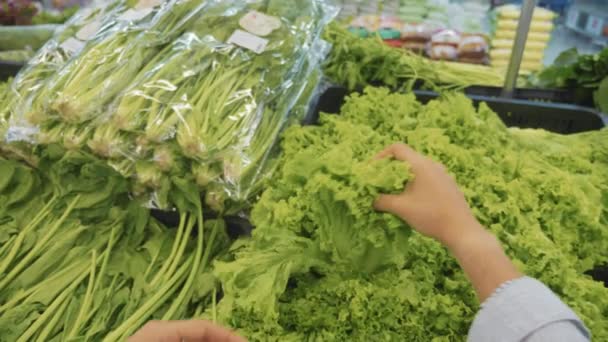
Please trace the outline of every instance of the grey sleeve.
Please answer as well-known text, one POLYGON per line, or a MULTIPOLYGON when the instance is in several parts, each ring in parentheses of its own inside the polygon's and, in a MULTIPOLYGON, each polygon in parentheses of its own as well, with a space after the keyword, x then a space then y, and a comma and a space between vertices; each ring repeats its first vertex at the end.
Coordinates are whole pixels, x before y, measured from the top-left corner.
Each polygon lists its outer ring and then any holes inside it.
POLYGON ((505 283, 495 291, 493 295, 484 302, 473 323, 469 332, 468 341, 473 342, 493 341, 500 342, 557 342, 562 341, 583 342, 590 341, 590 334, 582 322, 571 309, 560 300, 552 291, 539 281, 528 277, 525 277, 505 283))

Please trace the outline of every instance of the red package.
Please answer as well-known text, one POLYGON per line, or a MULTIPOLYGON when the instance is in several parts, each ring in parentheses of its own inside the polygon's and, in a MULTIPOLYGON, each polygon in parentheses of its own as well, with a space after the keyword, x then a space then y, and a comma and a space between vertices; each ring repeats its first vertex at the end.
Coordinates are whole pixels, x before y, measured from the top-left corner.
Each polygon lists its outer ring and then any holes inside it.
POLYGON ((385 41, 383 42, 392 47, 401 48, 403 44, 404 43, 400 40, 396 39, 389 39, 387 40, 383 40, 385 41))

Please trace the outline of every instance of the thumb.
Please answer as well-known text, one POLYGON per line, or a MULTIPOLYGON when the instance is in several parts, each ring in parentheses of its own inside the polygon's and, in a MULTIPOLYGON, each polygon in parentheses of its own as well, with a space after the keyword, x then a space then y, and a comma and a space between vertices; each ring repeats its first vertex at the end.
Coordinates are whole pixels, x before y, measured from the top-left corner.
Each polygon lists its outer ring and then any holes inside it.
POLYGON ((404 202, 400 195, 387 195, 383 194, 378 197, 374 203, 374 208, 378 211, 391 213, 397 215, 401 210, 402 212, 403 202, 404 202))

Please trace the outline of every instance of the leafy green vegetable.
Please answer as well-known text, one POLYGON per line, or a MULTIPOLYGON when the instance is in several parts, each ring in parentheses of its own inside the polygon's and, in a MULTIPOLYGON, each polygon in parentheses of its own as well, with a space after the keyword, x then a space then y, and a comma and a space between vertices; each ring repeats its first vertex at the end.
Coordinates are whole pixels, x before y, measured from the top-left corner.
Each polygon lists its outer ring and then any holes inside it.
POLYGON ((149 210, 129 199, 125 180, 104 163, 77 152, 62 152, 50 147, 40 165, 42 173, 13 161, 0 160, 0 264, 0 335, 5 339, 20 341, 70 340, 74 339, 115 341, 124 340, 149 319, 183 319, 193 317, 213 303, 217 285, 214 277, 200 278, 201 273, 208 274, 209 262, 226 251, 229 242, 222 219, 203 222, 200 199, 196 197, 193 203, 182 207, 181 222, 177 230, 168 230, 149 217, 149 210), (194 242, 191 234, 196 231, 194 242))
POLYGON ((332 44, 333 48, 324 66, 324 73, 334 81, 351 89, 376 84, 380 84, 394 88, 409 89, 418 81, 422 81, 427 87, 462 88, 473 85, 503 86, 505 75, 489 67, 460 63, 440 62, 432 61, 421 56, 404 50, 391 48, 377 38, 361 38, 348 31, 337 23, 332 23, 325 31, 323 37, 332 44))
POLYGON ((16 50, 20 50, 28 48, 32 50, 36 50, 43 46, 53 35, 54 31, 59 27, 56 25, 36 25, 34 26, 0 26, 0 51, 16 50))
POLYGON ((601 340, 608 337, 608 289, 583 273, 608 261, 608 205, 608 130, 565 136, 537 130, 508 129, 484 103, 477 108, 463 94, 446 94, 440 99, 421 106, 412 94, 394 94, 383 88, 367 88, 363 95, 355 94, 348 98, 339 116, 322 115, 319 127, 292 127, 285 132, 276 176, 253 209, 251 216, 256 227, 251 238, 240 241, 233 248, 234 260, 216 262, 214 272, 221 281, 224 294, 217 311, 219 321, 239 330, 252 341, 349 340, 464 340, 478 307, 473 290, 457 263, 439 243, 411 232, 403 223, 391 216, 374 212, 371 205, 378 192, 400 191, 410 177, 405 164, 389 160, 372 161, 373 155, 391 142, 400 141, 444 164, 457 180, 478 219, 500 239, 508 254, 523 272, 543 281, 577 312, 596 338, 601 340))
POLYGON ((531 77, 530 83, 535 86, 545 88, 565 88, 576 89, 578 97, 580 101, 592 100, 595 104, 597 108, 603 112, 608 113, 608 103, 606 102, 608 98, 608 48, 603 49, 601 52, 593 55, 580 55, 575 47, 561 53, 554 62, 554 64, 542 70, 531 77))
POLYGON ((0 61, 7 61, 11 62, 22 63, 26 62, 30 57, 31 59, 33 52, 32 54, 31 50, 30 50, 25 49, 21 50, 0 51, 0 61))
POLYGON ((56 14, 48 11, 43 11, 32 18, 32 22, 34 25, 49 24, 62 24, 68 20, 71 17, 79 10, 79 6, 73 6, 66 9, 56 14))

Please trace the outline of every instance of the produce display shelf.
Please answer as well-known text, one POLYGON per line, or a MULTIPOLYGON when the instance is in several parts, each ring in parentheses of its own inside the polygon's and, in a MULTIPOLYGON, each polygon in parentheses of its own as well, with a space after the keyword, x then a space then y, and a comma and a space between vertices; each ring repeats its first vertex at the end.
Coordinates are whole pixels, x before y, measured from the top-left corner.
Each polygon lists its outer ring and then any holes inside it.
MULTIPOLYGON (((468 95, 476 105, 481 102, 486 102, 499 116, 508 127, 537 128, 558 133, 568 134, 603 129, 608 123, 608 117, 592 109, 578 106, 521 100, 506 99, 484 96, 468 95)), ((351 92, 343 87, 333 86, 328 88, 319 98, 316 106, 309 114, 304 123, 311 125, 317 124, 320 112, 334 114, 338 114, 347 97, 351 92)), ((608 289, 608 264, 585 272, 595 280, 603 282, 608 289)), ((416 90, 414 92, 419 101, 426 103, 441 96, 436 92, 416 90)))
MULTIPOLYGON (((594 107, 592 99, 580 98, 574 89, 553 89, 531 88, 516 88, 514 90, 512 98, 519 100, 527 100, 539 102, 548 102, 568 104, 573 104, 588 107, 594 107)), ((485 86, 471 86, 464 90, 467 95, 481 96, 496 97, 500 97, 503 90, 501 87, 485 86)))
MULTIPOLYGON (((487 103, 490 108, 495 111, 507 126, 525 128, 541 128, 555 133, 570 134, 601 129, 608 124, 608 117, 595 109, 574 105, 514 99, 507 99, 488 96, 467 94, 476 105, 482 102, 487 103)), ((350 91, 343 87, 335 86, 329 88, 321 95, 317 106, 305 120, 306 124, 313 124, 317 121, 320 112, 338 113, 350 91)), ((441 95, 431 91, 413 90, 419 101, 425 103, 437 98, 441 95)))

